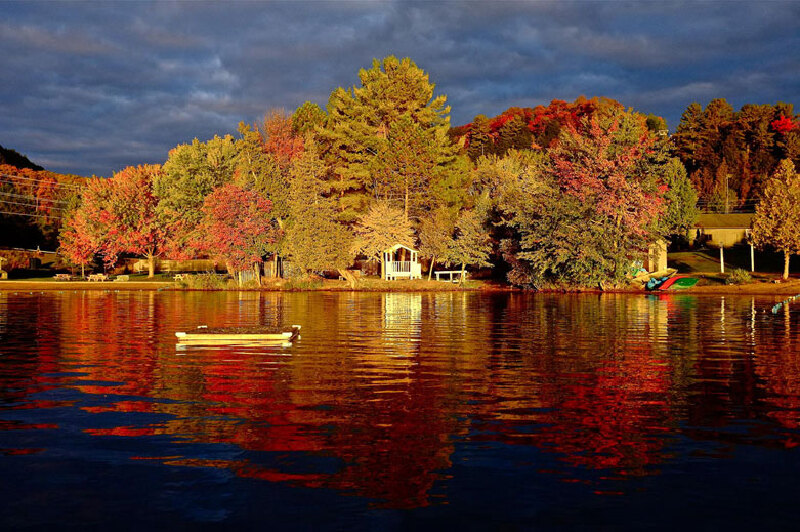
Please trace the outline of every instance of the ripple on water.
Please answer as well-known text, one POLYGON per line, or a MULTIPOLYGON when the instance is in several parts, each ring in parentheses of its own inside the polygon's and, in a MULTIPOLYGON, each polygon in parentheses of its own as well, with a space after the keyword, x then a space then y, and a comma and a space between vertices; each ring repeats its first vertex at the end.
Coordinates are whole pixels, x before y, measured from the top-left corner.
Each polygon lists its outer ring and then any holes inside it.
MULTIPOLYGON (((696 504, 738 511, 728 501, 747 495, 756 509, 770 499, 782 509, 781 489, 789 489, 800 470, 800 337, 797 313, 771 317, 759 312, 775 303, 771 298, 613 295, 561 295, 456 293, 392 294, 83 292, 31 294, 0 293, 0 462, 5 468, 3 492, 15 491, 22 505, 0 522, 11 525, 23 515, 38 515, 34 523, 53 523, 77 511, 85 499, 112 504, 136 523, 142 506, 152 509, 153 517, 185 522, 245 523, 268 515, 291 515, 302 524, 311 500, 337 524, 336 508, 358 522, 387 524, 386 507, 417 518, 458 522, 462 514, 483 522, 499 515, 519 527, 534 516, 563 511, 553 522, 562 522, 576 508, 591 508, 607 517, 652 513, 656 501, 675 501, 676 484, 704 481, 710 488, 695 491, 696 504), (177 347, 173 332, 198 325, 275 325, 303 324, 303 335, 290 347, 225 346, 177 347), (46 506, 36 502, 55 498, 62 502, 46 506), (749 484, 722 480, 748 478, 749 484)), ((110 514, 98 517, 105 525, 115 520, 110 514)))

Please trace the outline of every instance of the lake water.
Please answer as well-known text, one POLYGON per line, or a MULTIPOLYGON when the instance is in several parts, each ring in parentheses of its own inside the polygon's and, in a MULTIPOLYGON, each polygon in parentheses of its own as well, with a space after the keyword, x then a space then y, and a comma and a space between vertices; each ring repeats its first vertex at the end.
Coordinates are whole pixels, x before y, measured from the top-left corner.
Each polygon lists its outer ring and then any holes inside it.
POLYGON ((780 297, 734 297, 440 293, 109 292, 0 293, 0 529, 87 529, 140 530, 215 528, 274 530, 530 529, 795 529, 800 512, 800 321, 796 307, 776 315, 765 313, 780 297), (197 326, 302 324, 302 337, 291 347, 177 347, 173 332, 197 326))

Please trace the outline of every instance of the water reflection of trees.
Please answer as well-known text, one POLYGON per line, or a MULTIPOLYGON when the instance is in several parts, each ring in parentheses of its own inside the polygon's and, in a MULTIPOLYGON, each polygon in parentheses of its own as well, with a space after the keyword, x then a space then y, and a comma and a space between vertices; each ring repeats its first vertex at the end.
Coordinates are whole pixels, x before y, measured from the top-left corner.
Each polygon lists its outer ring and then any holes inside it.
POLYGON ((502 439, 505 443, 531 445, 556 453, 571 466, 610 469, 624 475, 644 473, 646 467, 664 460, 661 433, 668 431, 671 416, 668 395, 671 379, 664 348, 654 339, 665 333, 667 313, 661 301, 621 296, 599 296, 589 303, 586 296, 544 296, 533 298, 521 294, 499 300, 494 322, 503 325, 500 334, 495 334, 487 362, 489 397, 496 397, 471 414, 476 432, 489 439, 502 439))
MULTIPOLYGON (((777 421, 783 426, 793 429, 800 429, 800 304, 786 305, 776 316, 765 312, 763 318, 754 322, 754 372, 763 385, 766 408, 768 417, 777 421)), ((786 437, 781 442, 786 446, 800 446, 800 435, 795 433, 794 437, 786 437)))
POLYGON ((676 453, 675 437, 716 442, 774 446, 795 445, 800 403, 800 367, 796 313, 772 319, 752 311, 773 304, 746 298, 646 297, 623 295, 438 294, 144 293, 80 292, 41 300, 0 294, 0 308, 23 305, 27 311, 10 313, 3 336, 14 326, 18 338, 40 338, 35 348, 15 344, 12 362, 0 368, 3 401, 19 402, 47 384, 43 374, 79 370, 83 375, 63 378, 67 386, 99 398, 81 405, 88 412, 114 413, 114 423, 87 429, 98 436, 170 436, 176 443, 231 444, 238 452, 175 455, 165 447, 164 463, 226 468, 241 476, 339 489, 405 507, 429 504, 460 452, 484 441, 538 449, 559 458, 564 466, 556 473, 571 479, 590 469, 618 478, 654 473, 676 453), (289 351, 230 347, 176 351, 172 332, 203 323, 210 325, 303 324, 302 339, 289 351), (731 430, 747 419, 758 421, 751 431, 731 430))

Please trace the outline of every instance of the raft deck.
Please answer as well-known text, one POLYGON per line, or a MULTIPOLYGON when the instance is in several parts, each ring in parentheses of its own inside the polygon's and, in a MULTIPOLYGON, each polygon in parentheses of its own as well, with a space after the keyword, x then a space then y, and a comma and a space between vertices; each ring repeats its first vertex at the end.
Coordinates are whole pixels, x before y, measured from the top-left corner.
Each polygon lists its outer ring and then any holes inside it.
POLYGON ((215 328, 199 327, 195 331, 185 332, 176 332, 175 335, 180 343, 188 343, 210 345, 220 345, 245 343, 284 344, 293 342, 299 335, 301 327, 298 325, 294 325, 290 328, 279 329, 266 327, 233 327, 215 328))

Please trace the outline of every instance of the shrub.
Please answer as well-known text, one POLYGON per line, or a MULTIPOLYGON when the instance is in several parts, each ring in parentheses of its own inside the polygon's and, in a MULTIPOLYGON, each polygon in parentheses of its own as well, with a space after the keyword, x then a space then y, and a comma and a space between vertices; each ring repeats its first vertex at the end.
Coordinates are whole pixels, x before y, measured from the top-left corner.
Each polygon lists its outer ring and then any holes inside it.
POLYGON ((284 285, 286 289, 293 290, 315 290, 320 288, 323 284, 322 280, 318 278, 303 277, 301 278, 295 278, 291 279, 284 285))
POLYGON ((730 285, 734 285, 747 284, 752 282, 752 277, 750 273, 745 270, 741 269, 734 269, 727 277, 724 284, 730 285))
POLYGON ((227 283, 224 277, 214 273, 200 273, 202 274, 190 275, 185 276, 182 281, 179 282, 179 286, 192 289, 213 290, 224 289, 227 283))

